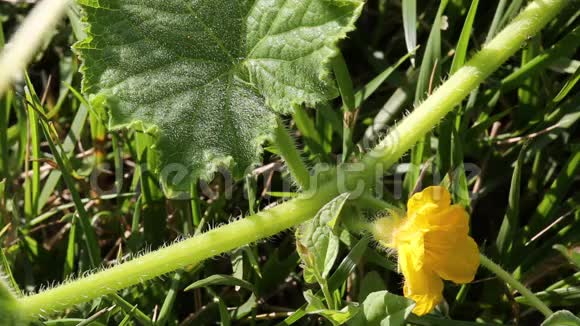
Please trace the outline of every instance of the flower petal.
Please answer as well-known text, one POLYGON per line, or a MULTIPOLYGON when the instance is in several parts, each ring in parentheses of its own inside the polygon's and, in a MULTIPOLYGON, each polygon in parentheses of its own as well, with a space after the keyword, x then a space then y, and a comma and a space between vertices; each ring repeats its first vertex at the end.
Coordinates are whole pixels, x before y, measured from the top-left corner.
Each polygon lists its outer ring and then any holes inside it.
POLYGON ((405 278, 403 291, 405 296, 415 301, 416 305, 413 312, 418 315, 423 315, 429 313, 442 300, 443 282, 433 271, 423 266, 423 260, 417 252, 416 246, 408 245, 399 246, 399 266, 405 278))
POLYGON ((437 186, 430 186, 420 192, 416 193, 408 200, 407 207, 407 215, 410 216, 417 214, 423 215, 434 214, 444 210, 450 206, 451 198, 449 191, 445 187, 437 186))
POLYGON ((425 265, 435 271, 439 277, 459 284, 468 283, 472 281, 479 266, 479 250, 476 243, 472 238, 465 234, 453 234, 452 232, 440 231, 429 231, 424 235, 425 247, 425 265))
POLYGON ((454 234, 460 234, 467 235, 469 231, 469 216, 465 209, 460 205, 453 205, 436 214, 426 216, 423 223, 424 227, 430 230, 437 230, 451 232, 454 234))

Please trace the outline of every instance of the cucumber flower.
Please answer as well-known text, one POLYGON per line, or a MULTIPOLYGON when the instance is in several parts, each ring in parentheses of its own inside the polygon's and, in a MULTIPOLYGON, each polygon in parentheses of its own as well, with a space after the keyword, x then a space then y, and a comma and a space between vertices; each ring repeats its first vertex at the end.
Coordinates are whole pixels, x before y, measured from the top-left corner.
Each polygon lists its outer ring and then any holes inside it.
POLYGON ((473 280, 479 264, 479 251, 476 242, 468 235, 469 229, 469 217, 465 209, 459 205, 451 205, 450 194, 446 188, 438 186, 433 186, 413 195, 407 203, 407 212, 404 219, 397 215, 378 219, 373 223, 373 234, 380 244, 397 251, 399 268, 405 279, 403 288, 404 296, 415 301, 416 305, 413 312, 418 315, 423 315, 432 311, 436 305, 442 301, 443 280, 448 280, 460 284, 467 283, 473 280))

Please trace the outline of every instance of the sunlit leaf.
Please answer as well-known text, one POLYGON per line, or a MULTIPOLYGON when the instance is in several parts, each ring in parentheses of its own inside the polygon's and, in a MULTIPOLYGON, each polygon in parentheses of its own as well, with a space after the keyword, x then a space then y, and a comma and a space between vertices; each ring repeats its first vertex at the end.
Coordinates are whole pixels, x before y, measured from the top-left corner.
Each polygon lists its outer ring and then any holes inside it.
POLYGON ((305 280, 312 283, 316 280, 326 279, 337 258, 340 243, 338 235, 334 233, 333 229, 329 224, 337 219, 350 194, 346 193, 337 197, 322 207, 313 219, 300 225, 296 232, 297 250, 304 264, 305 272, 305 280))
POLYGON ((363 302, 361 312, 348 325, 364 325, 397 326, 405 325, 405 320, 410 314, 415 305, 412 300, 384 291, 370 293, 363 302))
POLYGON ((113 128, 136 126, 158 135, 157 147, 161 154, 161 178, 167 190, 189 191, 190 181, 198 177, 210 178, 220 164, 231 167, 236 177, 241 177, 247 167, 258 160, 262 151, 261 144, 268 138, 275 125, 274 112, 289 112, 296 103, 311 105, 337 97, 338 93, 330 72, 330 62, 337 52, 336 43, 352 29, 364 2, 360 0, 197 0, 193 1, 171 0, 166 1, 144 0, 77 0, 84 8, 88 37, 75 46, 84 61, 83 92, 92 95, 92 104, 105 103, 110 109, 110 123, 113 128))
POLYGON ((565 310, 561 310, 556 312, 547 318, 541 325, 544 326, 580 326, 580 318, 579 318, 569 311, 565 310))

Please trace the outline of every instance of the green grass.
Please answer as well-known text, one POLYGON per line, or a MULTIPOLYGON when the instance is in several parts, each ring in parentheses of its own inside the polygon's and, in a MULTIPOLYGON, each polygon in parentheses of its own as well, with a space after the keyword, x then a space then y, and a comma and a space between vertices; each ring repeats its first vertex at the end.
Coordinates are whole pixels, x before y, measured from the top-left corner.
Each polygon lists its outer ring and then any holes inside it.
MULTIPOLYGON (((369 0, 355 30, 341 45, 342 53, 332 64, 342 98, 314 109, 301 107, 279 121, 275 142, 269 144, 261 165, 245 178, 233 182, 224 175, 192 186, 189 198, 167 199, 160 185, 154 137, 135 130, 107 130, 106 113, 92 107, 80 92, 79 61, 69 47, 81 36, 77 8, 72 8, 27 69, 29 78, 16 82, 0 99, 0 236, 2 269, 14 291, 24 293, 77 278, 99 266, 106 267, 193 234, 199 233, 261 210, 308 187, 308 167, 357 161, 379 140, 504 27, 526 4, 522 1, 417 1, 414 15, 414 1, 369 0), (276 167, 288 166, 289 173, 276 167)), ((578 4, 572 4, 538 35, 532 36, 520 50, 453 111, 387 173, 377 198, 364 198, 366 209, 346 207, 342 219, 372 218, 393 207, 403 208, 409 194, 428 185, 443 183, 451 188, 454 200, 468 207, 471 213, 471 233, 485 255, 503 267, 514 280, 526 286, 552 310, 580 311, 578 250, 580 245, 580 150, 579 31, 578 4)), ((395 259, 379 249, 366 236, 346 231, 340 234, 340 253, 323 290, 305 282, 293 232, 286 232, 126 289, 94 301, 47 316, 35 324, 59 325, 141 325, 225 325, 330 324, 317 314, 309 314, 303 292, 312 288, 314 296, 341 304, 359 300, 361 293, 383 290, 403 294, 395 259)), ((446 304, 428 317, 413 316, 406 321, 412 325, 540 324, 545 317, 533 308, 534 302, 482 267, 473 282, 465 286, 445 285, 446 304)), ((0 2, 0 49, 8 41, 32 5, 0 2)))

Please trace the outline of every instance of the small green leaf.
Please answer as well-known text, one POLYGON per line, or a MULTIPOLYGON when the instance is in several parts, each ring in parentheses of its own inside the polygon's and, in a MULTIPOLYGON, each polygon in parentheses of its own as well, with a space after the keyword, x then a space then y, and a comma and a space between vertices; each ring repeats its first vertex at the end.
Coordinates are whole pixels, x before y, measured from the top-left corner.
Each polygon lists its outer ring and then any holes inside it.
POLYGON ((565 310, 561 310, 556 312, 547 318, 540 326, 580 326, 580 318, 579 318, 569 311, 565 310))
POLYGON ((237 286, 241 287, 253 292, 256 292, 254 286, 250 283, 244 280, 239 279, 232 276, 226 275, 211 275, 211 276, 201 280, 199 280, 186 287, 184 291, 188 291, 196 288, 205 287, 212 285, 218 285, 237 286))
POLYGON ((305 278, 307 282, 326 279, 338 255, 339 245, 340 241, 338 236, 333 232, 333 228, 329 225, 336 221, 350 194, 344 193, 335 198, 320 209, 314 218, 298 227, 296 233, 297 250, 304 264, 305 270, 305 278))
POLYGON ((255 294, 252 294, 244 303, 235 309, 235 310, 232 314, 232 319, 237 320, 239 320, 249 315, 257 306, 257 299, 255 294))
POLYGON ((343 325, 353 318, 354 316, 358 315, 360 308, 357 303, 349 303, 348 305, 339 310, 321 309, 314 305, 309 305, 306 309, 307 314, 315 314, 320 315, 324 317, 334 325, 343 325))
POLYGON ((321 298, 320 298, 309 289, 303 293, 303 295, 305 299, 308 304, 306 311, 321 310, 326 308, 321 298))
POLYGON ((412 300, 399 296, 395 295, 386 291, 380 291, 369 294, 363 303, 362 308, 362 313, 357 315, 356 318, 351 321, 350 325, 402 326, 416 304, 412 300))
MULTIPOLYGON (((332 275, 328 278, 328 287, 331 292, 337 289, 343 284, 367 251, 368 245, 370 238, 366 236, 358 241, 351 251, 343 260, 332 275)), ((281 323, 277 325, 290 325, 296 322, 306 315, 306 305, 303 305, 281 323)), ((316 294, 321 294, 321 290, 316 294)))
POLYGON ((207 179, 222 165, 231 166, 236 177, 242 177, 247 167, 257 161, 262 151, 261 145, 271 134, 276 125, 274 112, 290 112, 295 104, 313 105, 337 97, 338 92, 329 67, 338 52, 336 43, 352 30, 365 2, 361 0, 204 0, 194 1, 170 0, 161 2, 154 0, 111 0, 107 1, 77 0, 84 10, 88 37, 75 45, 83 60, 83 92, 90 94, 93 104, 105 100, 111 110, 111 128, 134 126, 156 133, 161 159, 160 175, 169 195, 176 195, 173 191, 189 191, 189 184, 199 177, 207 179))

